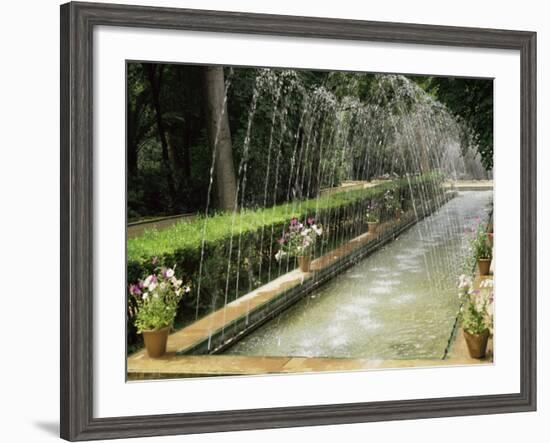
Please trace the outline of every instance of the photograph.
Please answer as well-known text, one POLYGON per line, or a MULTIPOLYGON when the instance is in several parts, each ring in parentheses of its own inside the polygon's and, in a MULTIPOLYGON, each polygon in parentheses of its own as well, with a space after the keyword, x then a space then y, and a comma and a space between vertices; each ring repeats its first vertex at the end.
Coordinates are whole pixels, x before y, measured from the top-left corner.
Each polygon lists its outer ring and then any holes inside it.
POLYGON ((212 65, 126 60, 126 313, 126 336, 113 339, 125 341, 126 359, 127 382, 159 379, 379 370, 384 369, 492 365, 495 358, 494 298, 493 137, 493 78, 435 76, 400 73, 334 71, 273 67, 212 65))

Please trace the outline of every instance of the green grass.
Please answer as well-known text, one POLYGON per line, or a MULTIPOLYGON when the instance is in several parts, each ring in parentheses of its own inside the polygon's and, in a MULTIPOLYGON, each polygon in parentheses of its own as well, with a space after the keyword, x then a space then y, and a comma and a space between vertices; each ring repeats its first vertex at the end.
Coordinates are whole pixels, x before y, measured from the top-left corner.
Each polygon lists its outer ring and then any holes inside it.
MULTIPOLYGON (((285 223, 292 217, 314 216, 320 211, 324 211, 352 204, 360 200, 379 197, 388 189, 396 187, 409 187, 409 182, 406 178, 382 183, 374 187, 366 189, 345 191, 313 199, 297 201, 279 205, 269 208, 255 209, 245 209, 237 213, 216 213, 207 217, 201 216, 191 222, 182 222, 160 231, 155 230, 147 231, 142 235, 128 240, 127 245, 127 257, 129 262, 140 261, 156 256, 173 253, 183 249, 200 249, 204 237, 208 243, 216 243, 242 234, 255 232, 263 227, 285 223)), ((439 178, 436 172, 422 176, 409 178, 412 185, 431 182, 439 178)))

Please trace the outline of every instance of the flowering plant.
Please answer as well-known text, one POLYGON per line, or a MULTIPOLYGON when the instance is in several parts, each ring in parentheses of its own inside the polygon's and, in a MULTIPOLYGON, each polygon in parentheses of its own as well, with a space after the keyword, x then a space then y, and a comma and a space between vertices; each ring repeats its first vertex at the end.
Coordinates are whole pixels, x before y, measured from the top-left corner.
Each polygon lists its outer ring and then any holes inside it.
POLYGON ((397 211, 401 211, 401 206, 399 200, 396 195, 397 191, 396 189, 388 189, 384 194, 384 206, 386 210, 387 211, 393 213, 397 211))
POLYGON ((379 205, 375 202, 370 202, 367 207, 366 215, 365 216, 365 220, 369 223, 378 223, 380 220, 380 210, 379 205))
POLYGON ((171 325, 176 315, 178 304, 184 293, 188 293, 190 290, 189 286, 183 286, 183 281, 176 278, 174 268, 159 267, 156 272, 149 275, 144 279, 134 284, 130 284, 129 289, 130 295, 135 298, 137 308, 135 314, 134 323, 139 333, 148 330, 157 330, 171 325))
POLYGON ((463 329, 470 334, 480 334, 488 330, 491 334, 493 331, 493 311, 494 293, 492 289, 492 279, 487 279, 481 282, 480 289, 472 289, 472 278, 463 274, 459 278, 459 282, 458 286, 460 290, 459 295, 464 301, 460 315, 463 329))
POLYGON ((279 240, 280 250, 276 253, 275 258, 279 260, 286 255, 293 256, 305 256, 311 254, 311 251, 318 237, 322 236, 323 230, 321 225, 316 224, 314 218, 308 218, 303 224, 296 218, 292 218, 289 225, 288 231, 284 232, 282 237, 279 240))
POLYGON ((475 235, 472 239, 471 244, 476 260, 485 259, 492 259, 492 246, 490 237, 486 230, 481 223, 478 226, 477 231, 475 235))

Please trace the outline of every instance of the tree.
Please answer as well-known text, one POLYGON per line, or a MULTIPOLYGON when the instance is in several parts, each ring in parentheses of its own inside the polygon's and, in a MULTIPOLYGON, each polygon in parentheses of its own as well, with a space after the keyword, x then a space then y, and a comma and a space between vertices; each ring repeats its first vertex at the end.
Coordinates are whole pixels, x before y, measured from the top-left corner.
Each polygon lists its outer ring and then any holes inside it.
POLYGON ((176 188, 175 181, 172 172, 172 168, 169 156, 169 148, 164 119, 161 107, 161 94, 162 78, 165 67, 165 65, 150 64, 144 64, 144 67, 147 74, 151 89, 153 105, 154 105, 158 134, 161 143, 162 151, 162 162, 164 170, 168 183, 172 206, 175 198, 176 188))
POLYGON ((236 197, 237 191, 230 129, 227 108, 227 103, 223 67, 213 66, 204 68, 204 88, 206 107, 208 136, 210 144, 215 160, 215 166, 216 188, 219 208, 228 211, 234 210, 236 203, 236 197))
POLYGON ((143 70, 140 64, 134 63, 128 65, 127 76, 127 155, 128 171, 129 177, 135 177, 138 172, 138 154, 141 145, 145 140, 154 122, 150 117, 150 94, 149 89, 145 87, 143 80, 143 70))
POLYGON ((491 170, 493 166, 493 80, 444 77, 430 77, 427 82, 425 77, 420 77, 414 80, 439 100, 443 103, 471 129, 471 133, 466 135, 471 139, 463 144, 466 148, 470 145, 476 146, 483 165, 487 170, 491 170))

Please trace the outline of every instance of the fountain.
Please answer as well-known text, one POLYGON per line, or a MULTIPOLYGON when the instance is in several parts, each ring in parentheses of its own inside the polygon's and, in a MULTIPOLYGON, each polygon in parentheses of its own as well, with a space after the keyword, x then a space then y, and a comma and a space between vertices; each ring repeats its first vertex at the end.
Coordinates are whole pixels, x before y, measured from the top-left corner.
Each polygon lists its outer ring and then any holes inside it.
POLYGON ((459 307, 456 284, 469 248, 465 233, 476 226, 476 217, 486 217, 492 191, 470 191, 461 194, 391 243, 338 276, 318 290, 309 294, 293 306, 224 352, 233 355, 358 358, 379 359, 443 359, 459 307))

